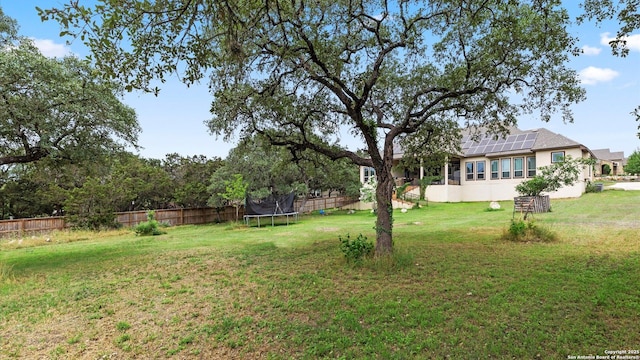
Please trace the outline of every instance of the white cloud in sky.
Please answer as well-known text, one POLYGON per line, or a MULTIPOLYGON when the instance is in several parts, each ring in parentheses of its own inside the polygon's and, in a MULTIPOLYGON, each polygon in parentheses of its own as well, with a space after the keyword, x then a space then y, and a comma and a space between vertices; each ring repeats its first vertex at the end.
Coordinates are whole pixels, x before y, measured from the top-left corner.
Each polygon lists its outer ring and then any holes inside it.
POLYGON ((59 44, 49 39, 32 39, 34 44, 40 51, 44 56, 49 57, 63 57, 72 54, 71 50, 63 44, 59 44))
POLYGON ((628 46, 630 50, 640 51, 640 34, 636 34, 629 36, 627 39, 627 46, 628 46))
POLYGON ((599 83, 604 82, 610 81, 619 75, 618 72, 608 68, 600 68, 589 66, 579 72, 579 76, 583 84, 592 85, 599 83))
MULTIPOLYGON (((640 51, 640 34, 634 34, 624 38, 626 40, 627 44, 626 44, 630 51, 640 51)), ((609 46, 609 42, 614 40, 617 38, 609 36, 611 34, 607 32, 600 35, 601 39, 600 44, 609 46)))
POLYGON ((582 47, 582 49, 583 53, 588 56, 594 56, 599 55, 600 51, 601 53, 601 48, 588 46, 589 45, 586 45, 582 47))

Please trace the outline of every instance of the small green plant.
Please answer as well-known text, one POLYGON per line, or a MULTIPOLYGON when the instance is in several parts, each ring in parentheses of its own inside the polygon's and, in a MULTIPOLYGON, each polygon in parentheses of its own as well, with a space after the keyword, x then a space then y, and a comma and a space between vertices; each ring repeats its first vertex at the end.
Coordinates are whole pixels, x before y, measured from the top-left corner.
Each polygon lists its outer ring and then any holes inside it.
POLYGON ((155 218, 155 212, 150 210, 147 214, 147 222, 142 222, 135 226, 134 229, 136 235, 140 236, 159 235, 167 233, 161 230, 160 229, 160 224, 155 218))
POLYGON ((131 350, 131 346, 129 342, 131 340, 131 336, 128 334, 123 334, 116 338, 115 342, 118 347, 125 351, 129 351, 131 350))
POLYGON ((352 240, 349 234, 347 234, 346 237, 339 236, 340 248, 348 262, 359 262, 365 257, 369 256, 373 254, 374 246, 373 241, 368 241, 366 236, 359 234, 357 238, 352 240))
POLYGON ((508 230, 509 235, 513 238, 517 238, 522 237, 525 235, 527 228, 531 228, 534 226, 532 222, 528 222, 528 225, 525 221, 521 220, 512 220, 510 226, 508 230))
POLYGON ((557 240, 557 236, 551 230, 537 226, 533 220, 525 221, 521 219, 512 219, 509 227, 503 236, 504 239, 517 242, 552 242, 557 240))
POLYGON ((67 343, 71 345, 79 343, 82 337, 82 335, 83 334, 79 333, 73 336, 68 339, 67 338, 67 343))
POLYGON ((120 323, 119 321, 116 325, 117 330, 121 331, 125 331, 131 328, 131 326, 129 323, 122 321, 120 323))
MULTIPOLYGON (((602 188, 593 183, 589 181, 588 181, 585 188, 585 192, 588 193, 595 193, 600 192, 602 188)), ((600 186, 602 186, 601 184, 600 186)))
POLYGON ((396 195, 398 199, 406 200, 405 195, 405 193, 409 185, 412 185, 408 182, 404 183, 404 184, 397 187, 396 188, 396 195))

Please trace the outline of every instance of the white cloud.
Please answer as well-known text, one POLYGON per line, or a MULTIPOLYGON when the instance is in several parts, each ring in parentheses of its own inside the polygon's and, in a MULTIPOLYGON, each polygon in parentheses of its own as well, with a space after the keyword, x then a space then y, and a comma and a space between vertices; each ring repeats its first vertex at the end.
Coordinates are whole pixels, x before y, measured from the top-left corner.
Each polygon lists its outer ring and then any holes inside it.
MULTIPOLYGON (((630 51, 640 51, 640 34, 635 34, 627 37, 623 38, 627 42, 626 45, 630 51)), ((600 35, 601 39, 600 44, 609 46, 610 41, 616 40, 616 37, 610 37, 610 33, 607 32, 600 35)))
POLYGON ((32 39, 34 44, 40 51, 44 56, 49 57, 63 57, 72 54, 71 50, 63 44, 59 44, 49 39, 32 39))
POLYGON ((589 45, 586 45, 582 47, 582 49, 583 53, 588 56, 594 56, 599 55, 600 51, 601 53, 601 48, 588 46, 589 45))
POLYGON ((611 69, 605 68, 600 68, 589 66, 579 72, 579 76, 583 84, 592 85, 602 82, 610 81, 619 75, 618 72, 611 69))
POLYGON ((629 36, 627 39, 627 46, 628 46, 630 50, 640 51, 640 34, 636 34, 629 36))

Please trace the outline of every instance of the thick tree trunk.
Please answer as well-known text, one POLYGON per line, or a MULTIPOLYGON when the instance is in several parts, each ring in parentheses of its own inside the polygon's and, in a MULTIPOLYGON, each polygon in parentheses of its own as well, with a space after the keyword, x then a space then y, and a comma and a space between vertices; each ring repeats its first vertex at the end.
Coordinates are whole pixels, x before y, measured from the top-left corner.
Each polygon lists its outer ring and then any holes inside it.
POLYGON ((376 246, 375 250, 376 256, 387 255, 393 253, 393 240, 392 236, 393 218, 392 194, 393 194, 394 181, 391 172, 391 155, 385 157, 388 162, 385 162, 381 170, 377 172, 377 178, 378 182, 376 190, 377 211, 376 230, 376 246))

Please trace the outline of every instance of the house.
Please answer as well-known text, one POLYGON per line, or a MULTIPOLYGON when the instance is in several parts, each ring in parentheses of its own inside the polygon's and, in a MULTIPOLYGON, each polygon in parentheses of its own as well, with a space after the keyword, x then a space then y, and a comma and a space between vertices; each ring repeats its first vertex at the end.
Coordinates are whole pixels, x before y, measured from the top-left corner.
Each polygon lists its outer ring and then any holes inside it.
MULTIPOLYGON (((519 195, 515 190, 516 185, 535 176, 539 167, 546 166, 559 161, 568 156, 575 158, 595 158, 594 154, 585 146, 575 141, 545 129, 523 130, 513 127, 505 138, 482 133, 479 137, 473 137, 469 134, 463 134, 461 141, 461 152, 450 156, 440 169, 436 169, 436 175, 440 175, 441 180, 434 182, 426 188, 426 196, 428 200, 438 202, 493 201, 510 200, 519 195)), ((593 170, 586 166, 579 181, 572 186, 564 187, 549 195, 553 198, 565 198, 580 197, 585 191, 587 183, 593 179, 593 170)), ((409 191, 413 194, 419 194, 419 180, 425 176, 425 169, 421 168, 415 171, 407 171, 394 166, 393 172, 397 186, 409 181, 413 186, 409 191)), ((376 173, 371 168, 361 167, 360 178, 364 182, 376 173)), ((399 147, 394 153, 394 162, 399 161, 404 155, 399 147)))
POLYGON ((599 176, 614 175, 612 176, 621 175, 625 172, 623 170, 624 165, 626 165, 625 161, 624 152, 612 152, 608 149, 601 149, 593 150, 592 152, 595 156, 596 160, 595 175, 599 176))

